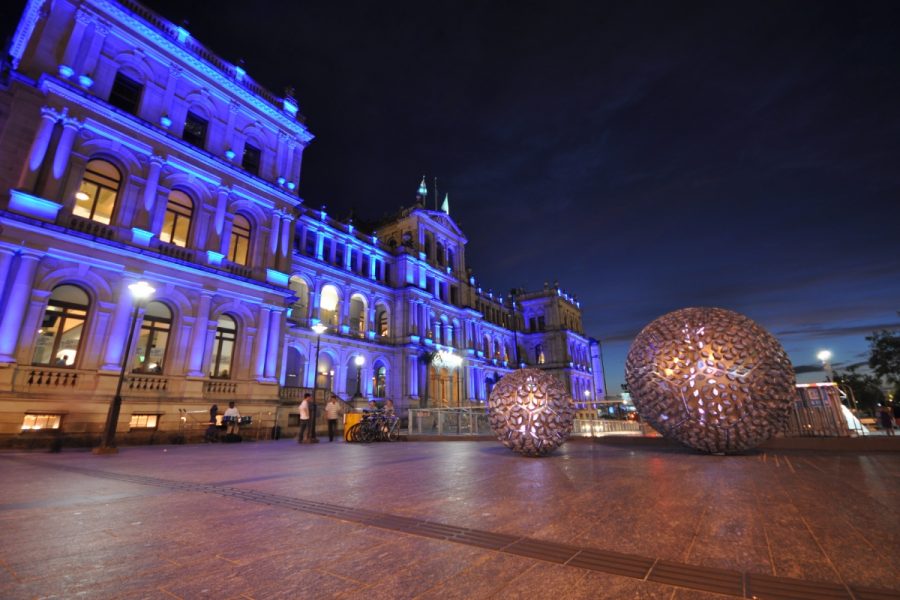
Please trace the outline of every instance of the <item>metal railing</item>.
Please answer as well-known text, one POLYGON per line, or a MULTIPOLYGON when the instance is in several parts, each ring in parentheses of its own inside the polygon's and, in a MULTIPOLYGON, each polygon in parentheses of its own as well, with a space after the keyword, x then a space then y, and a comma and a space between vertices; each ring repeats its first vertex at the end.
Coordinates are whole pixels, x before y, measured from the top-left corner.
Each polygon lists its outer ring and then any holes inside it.
MULTIPOLYGON (((492 436, 494 432, 490 428, 487 409, 479 406, 469 408, 443 408, 409 409, 407 435, 470 436, 492 436)), ((575 419, 571 435, 581 437, 598 437, 608 435, 642 435, 643 431, 640 423, 622 420, 597 420, 575 419)))

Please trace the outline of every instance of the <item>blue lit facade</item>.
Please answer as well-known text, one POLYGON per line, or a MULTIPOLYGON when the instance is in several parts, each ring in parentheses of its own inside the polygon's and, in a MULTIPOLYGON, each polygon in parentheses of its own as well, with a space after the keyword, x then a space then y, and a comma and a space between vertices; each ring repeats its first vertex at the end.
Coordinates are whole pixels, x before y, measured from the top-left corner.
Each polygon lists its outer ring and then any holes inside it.
POLYGON ((360 376, 363 395, 394 399, 396 406, 463 406, 484 401, 493 383, 517 364, 538 364, 559 374, 578 398, 603 396, 603 383, 595 343, 582 334, 579 304, 555 287, 503 299, 481 291, 465 264, 465 237, 446 212, 425 210, 422 199, 371 234, 304 206, 297 194, 304 148, 313 140, 290 92, 279 98, 257 84, 241 67, 222 61, 180 28, 132 1, 29 1, 12 43, 10 77, 0 84, 0 370, 0 437, 20 435, 24 423, 59 422, 66 435, 98 433, 124 359, 130 356, 119 433, 137 440, 148 431, 178 431, 212 404, 235 400, 243 413, 286 428, 301 392, 315 384, 349 399, 360 376), (125 348, 133 305, 127 285, 146 279, 158 291, 139 311, 132 348, 125 348), (313 369, 316 340, 309 326, 324 323, 318 376, 313 369), (459 367, 444 359, 451 353, 463 358, 459 367), (360 373, 353 359, 360 354, 366 359, 360 373))

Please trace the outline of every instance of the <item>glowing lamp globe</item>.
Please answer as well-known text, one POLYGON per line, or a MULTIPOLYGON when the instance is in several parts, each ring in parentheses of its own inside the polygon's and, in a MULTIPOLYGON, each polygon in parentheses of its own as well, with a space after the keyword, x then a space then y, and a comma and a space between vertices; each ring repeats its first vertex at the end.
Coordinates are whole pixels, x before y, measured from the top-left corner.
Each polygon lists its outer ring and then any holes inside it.
POLYGON ((734 453, 754 448, 782 429, 788 419, 795 392, 795 375, 787 354, 776 339, 748 317, 720 308, 686 308, 665 315, 655 320, 641 331, 630 348, 626 361, 626 380, 633 401, 640 416, 662 435, 698 450, 713 453, 734 453))
POLYGON ((522 369, 507 374, 492 389, 489 399, 489 423, 499 441, 514 451, 527 456, 544 456, 563 444, 572 431, 574 416, 574 402, 561 382, 550 374, 537 369, 522 369))

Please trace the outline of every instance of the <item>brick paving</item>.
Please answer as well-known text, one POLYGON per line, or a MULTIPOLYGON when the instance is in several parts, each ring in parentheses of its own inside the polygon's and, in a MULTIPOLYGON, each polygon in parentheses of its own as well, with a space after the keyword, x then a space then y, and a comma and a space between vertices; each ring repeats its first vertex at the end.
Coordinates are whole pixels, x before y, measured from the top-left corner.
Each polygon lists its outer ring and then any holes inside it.
POLYGON ((417 442, 359 445, 340 442, 303 445, 283 440, 251 444, 130 447, 111 457, 82 453, 0 453, 0 598, 523 598, 727 598, 710 592, 720 574, 724 590, 751 597, 754 589, 769 590, 760 597, 817 597, 811 582, 825 583, 818 594, 849 598, 900 597, 900 548, 900 454, 765 451, 729 457, 704 456, 673 448, 571 442, 547 459, 522 459, 493 442, 417 442), (652 564, 647 574, 610 567, 624 554, 627 564, 652 564), (520 540, 505 547, 477 545, 490 538, 520 540), (594 570, 589 556, 605 557, 594 570), (689 566, 701 567, 692 581, 689 566))

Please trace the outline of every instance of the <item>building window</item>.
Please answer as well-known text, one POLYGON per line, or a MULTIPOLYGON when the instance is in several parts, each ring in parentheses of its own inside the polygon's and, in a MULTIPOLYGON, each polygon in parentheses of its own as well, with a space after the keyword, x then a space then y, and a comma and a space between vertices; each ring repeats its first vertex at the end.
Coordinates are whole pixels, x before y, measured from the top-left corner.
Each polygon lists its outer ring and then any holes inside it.
POLYGON ((82 334, 89 308, 89 300, 87 294, 77 286, 63 285, 53 289, 39 329, 32 361, 36 365, 47 365, 74 368, 82 334))
POLYGON ((183 132, 182 139, 195 146, 201 149, 205 147, 205 143, 208 126, 208 121, 194 113, 189 111, 187 115, 183 132))
POLYGON ((300 323, 305 323, 308 312, 308 301, 309 295, 307 283, 302 279, 295 276, 290 279, 289 284, 289 288, 297 298, 291 308, 290 317, 292 321, 300 323))
POLYGON ((177 189, 169 193, 162 231, 159 236, 162 241, 183 247, 187 246, 189 232, 192 219, 193 203, 189 196, 177 189))
POLYGON ((311 231, 307 230, 305 241, 304 253, 308 256, 314 256, 317 238, 316 232, 311 231))
POLYGON ((253 146, 248 143, 245 143, 242 160, 242 168, 253 175, 259 175, 261 160, 261 152, 259 148, 253 146))
POLYGON ((117 168, 107 161, 96 159, 88 162, 78 191, 75 195, 76 202, 73 211, 73 215, 94 220, 106 224, 110 224, 116 203, 121 180, 121 176, 117 168))
POLYGON ((167 346, 170 334, 172 319, 171 312, 165 304, 158 302, 152 302, 147 305, 144 316, 132 367, 135 372, 150 373, 159 373, 163 371, 167 346))
POLYGON ((216 332, 215 342, 213 347, 210 368, 210 377, 228 379, 231 375, 232 365, 237 329, 236 325, 233 319, 226 315, 219 316, 216 332))
POLYGON ((62 417, 60 414, 34 414, 26 413, 21 428, 22 431, 33 431, 49 429, 54 430, 60 429, 62 417))
POLYGON ((137 115, 143 88, 142 84, 127 76, 120 72, 118 72, 113 83, 108 102, 114 106, 124 111, 137 115))
POLYGON ((373 390, 374 397, 383 398, 386 396, 386 367, 382 365, 378 365, 375 371, 373 390))
POLYGON ((345 248, 344 244, 336 243, 335 250, 335 259, 334 264, 337 266, 342 267, 344 263, 344 256, 345 248))
POLYGON ((535 355, 537 364, 545 364, 545 357, 542 345, 538 344, 535 348, 535 355))
POLYGON ((537 324, 539 332, 540 331, 544 331, 546 326, 545 325, 545 320, 544 316, 539 316, 537 320, 537 324))
POLYGON ((132 414, 129 426, 131 430, 138 429, 156 429, 157 427, 159 415, 155 414, 132 414))
POLYGON ((375 319, 377 331, 379 337, 389 337, 389 322, 387 310, 382 307, 376 308, 376 315, 375 319))
POLYGON ((251 227, 249 222, 243 215, 236 215, 234 218, 230 239, 228 260, 234 263, 242 265, 247 265, 248 261, 251 227))
POLYGON ((337 326, 338 314, 337 309, 339 298, 337 289, 331 285, 325 285, 320 292, 319 309, 319 317, 321 322, 326 325, 332 327, 337 326))

